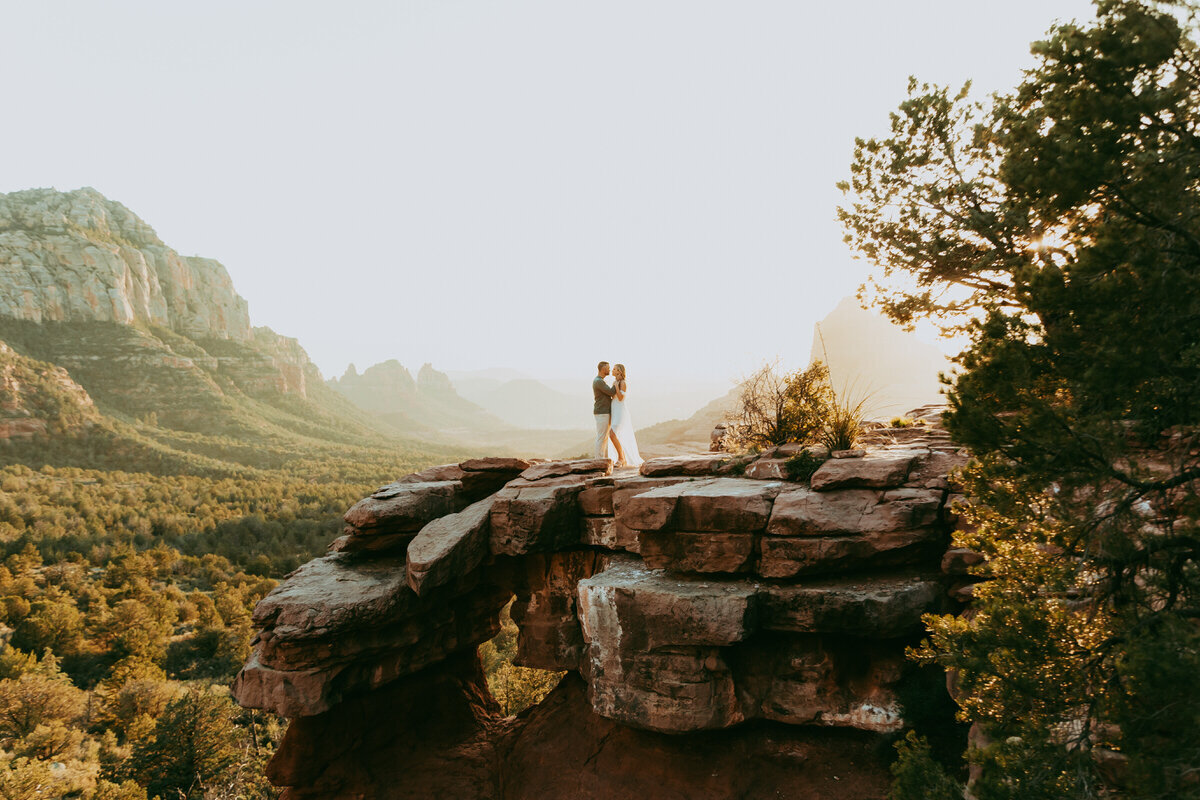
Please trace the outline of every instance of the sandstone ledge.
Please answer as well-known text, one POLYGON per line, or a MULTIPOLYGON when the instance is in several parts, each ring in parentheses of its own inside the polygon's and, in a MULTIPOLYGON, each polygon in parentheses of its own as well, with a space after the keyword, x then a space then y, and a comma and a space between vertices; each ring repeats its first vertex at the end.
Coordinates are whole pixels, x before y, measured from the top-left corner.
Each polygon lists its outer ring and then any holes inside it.
MULTIPOLYGON (((895 693, 906 678, 904 648, 919 634, 921 614, 944 609, 955 579, 940 570, 954 516, 947 512, 948 472, 964 460, 956 451, 908 446, 875 448, 860 458, 832 459, 808 483, 768 478, 786 472, 779 457, 752 477, 731 475, 728 455, 683 456, 632 474, 611 474, 611 463, 587 459, 536 464, 489 459, 429 468, 386 485, 350 510, 340 550, 298 569, 259 604, 253 619, 260 630, 253 655, 233 686, 238 702, 300 719, 329 713, 460 661, 496 632, 499 609, 515 594, 512 616, 519 629, 518 664, 576 673, 586 687, 591 713, 624 727, 690 737, 759 720, 887 733, 902 726, 895 693)), ((960 571, 964 556, 947 555, 947 572, 960 571)), ((276 762, 295 757, 285 745, 276 762)))

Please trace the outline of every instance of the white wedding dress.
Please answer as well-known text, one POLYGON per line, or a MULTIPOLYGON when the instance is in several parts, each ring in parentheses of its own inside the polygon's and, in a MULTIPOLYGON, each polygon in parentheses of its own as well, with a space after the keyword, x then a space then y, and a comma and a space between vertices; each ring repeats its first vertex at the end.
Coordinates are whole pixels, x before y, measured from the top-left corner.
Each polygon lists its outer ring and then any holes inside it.
MULTIPOLYGON (((638 467, 644 462, 639 452, 631 416, 626 402, 613 397, 611 404, 611 415, 610 419, 611 429, 619 441, 625 456, 626 464, 630 467, 638 467)), ((607 455, 615 464, 618 458, 616 450, 610 438, 607 444, 607 455)))

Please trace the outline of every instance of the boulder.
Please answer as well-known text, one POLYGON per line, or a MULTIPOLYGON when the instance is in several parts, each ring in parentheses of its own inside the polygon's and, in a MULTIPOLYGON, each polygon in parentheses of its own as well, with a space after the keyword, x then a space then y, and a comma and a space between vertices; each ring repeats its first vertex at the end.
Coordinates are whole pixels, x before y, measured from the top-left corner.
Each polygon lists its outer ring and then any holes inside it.
POLYGON ((612 516, 594 516, 582 518, 582 530, 581 543, 588 546, 600 547, 612 550, 622 550, 635 553, 640 552, 640 545, 637 532, 619 525, 612 516))
POLYGON ((924 487, 933 481, 940 488, 946 488, 961 491, 956 481, 950 480, 950 476, 970 462, 970 458, 966 451, 954 450, 934 450, 920 458, 909 474, 905 485, 924 487))
POLYGON ((732 457, 727 454, 712 453, 692 455, 664 457, 646 460, 639 469, 640 474, 647 477, 656 477, 677 475, 696 476, 715 474, 719 469, 732 461, 732 457))
POLYGON ((673 575, 649 568, 638 559, 628 556, 612 556, 605 569, 579 583, 578 594, 581 605, 587 598, 601 605, 591 607, 599 614, 592 629, 596 641, 611 636, 633 645, 650 648, 673 645, 728 645, 745 640, 758 628, 758 585, 751 581, 673 575), (630 623, 617 631, 602 623, 601 616, 614 612, 630 623))
POLYGON ((655 488, 674 485, 695 479, 683 477, 667 477, 649 478, 638 475, 615 478, 612 502, 615 521, 614 531, 617 541, 621 542, 623 548, 631 552, 638 552, 639 547, 637 531, 621 522, 621 515, 626 502, 631 498, 655 488))
POLYGON ((547 462, 534 465, 521 472, 520 477, 529 481, 535 481, 543 479, 573 474, 581 474, 598 473, 606 475, 611 474, 613 467, 613 463, 609 458, 591 459, 556 461, 547 462))
POLYGON ((769 519, 773 498, 783 489, 780 483, 733 478, 718 478, 677 484, 651 490, 627 499, 617 514, 617 520, 629 528, 642 531, 675 528, 692 531, 737 532, 751 532, 764 529, 769 519))
POLYGON ((442 517, 426 525, 408 546, 406 568, 408 586, 419 596, 426 589, 446 584, 476 568, 489 555, 489 521, 494 498, 487 498, 473 504, 460 512, 442 517))
POLYGON ((910 450, 881 450, 872 452, 861 458, 832 458, 820 466, 812 476, 811 486, 814 490, 825 491, 841 488, 889 488, 898 487, 904 483, 912 466, 916 462, 918 453, 910 450))

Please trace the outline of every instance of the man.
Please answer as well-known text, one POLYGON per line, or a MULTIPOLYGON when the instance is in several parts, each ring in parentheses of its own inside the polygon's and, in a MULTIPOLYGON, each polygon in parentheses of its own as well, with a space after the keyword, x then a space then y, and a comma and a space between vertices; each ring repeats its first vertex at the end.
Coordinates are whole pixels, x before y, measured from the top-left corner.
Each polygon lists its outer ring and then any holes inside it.
POLYGON ((607 456, 607 444, 611 423, 611 409, 612 399, 616 393, 616 389, 608 385, 605 379, 610 373, 610 365, 606 360, 598 363, 598 374, 592 382, 594 397, 594 415, 597 433, 594 451, 594 458, 603 458, 607 456))

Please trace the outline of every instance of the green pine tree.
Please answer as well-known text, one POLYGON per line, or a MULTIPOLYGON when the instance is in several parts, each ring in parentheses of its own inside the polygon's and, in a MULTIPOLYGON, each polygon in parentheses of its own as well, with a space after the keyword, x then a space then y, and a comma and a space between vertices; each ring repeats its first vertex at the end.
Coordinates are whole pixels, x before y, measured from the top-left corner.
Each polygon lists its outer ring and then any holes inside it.
POLYGON ((889 137, 858 141, 841 216, 850 243, 879 269, 871 292, 882 309, 902 324, 927 316, 970 336, 950 392, 950 429, 979 459, 965 477, 973 524, 960 542, 987 555, 973 616, 932 618, 930 638, 917 655, 957 671, 962 716, 988 737, 969 753, 978 775, 972 789, 978 799, 1101 797, 1117 786, 1125 798, 1200 797, 1200 694, 1189 689, 1200 663, 1200 529, 1200 214, 1200 62, 1192 4, 1098 0, 1094 22, 1058 25, 1032 47, 1038 63, 1015 90, 980 104, 961 92, 911 82, 909 97, 893 115, 889 137))

